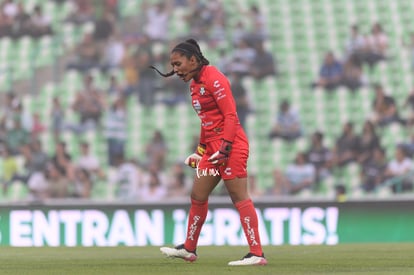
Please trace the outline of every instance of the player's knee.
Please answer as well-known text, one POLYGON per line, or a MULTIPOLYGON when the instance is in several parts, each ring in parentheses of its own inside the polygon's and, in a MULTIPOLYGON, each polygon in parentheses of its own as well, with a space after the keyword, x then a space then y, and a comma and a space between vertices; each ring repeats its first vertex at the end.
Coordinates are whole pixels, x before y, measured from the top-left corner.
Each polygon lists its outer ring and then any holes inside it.
POLYGON ((234 204, 235 204, 241 201, 245 200, 249 198, 249 195, 247 191, 242 188, 227 188, 228 193, 233 203, 234 204))
POLYGON ((239 202, 249 199, 249 196, 247 194, 243 195, 239 194, 230 195, 230 192, 229 194, 233 204, 237 204, 239 202))
POLYGON ((191 195, 191 199, 194 200, 202 202, 207 201, 209 196, 208 194, 201 194, 196 192, 192 192, 191 195))

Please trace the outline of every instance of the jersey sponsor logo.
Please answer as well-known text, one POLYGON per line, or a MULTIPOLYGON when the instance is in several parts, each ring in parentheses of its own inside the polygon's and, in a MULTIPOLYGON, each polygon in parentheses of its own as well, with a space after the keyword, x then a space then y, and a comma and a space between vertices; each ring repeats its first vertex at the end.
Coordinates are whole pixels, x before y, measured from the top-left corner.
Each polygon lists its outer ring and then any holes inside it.
POLYGON ((226 97, 226 94, 222 94, 218 96, 217 99, 218 100, 220 100, 226 97))
POLYGON ((204 176, 219 176, 220 174, 219 170, 215 168, 205 168, 201 169, 197 167, 196 170, 196 174, 197 178, 200 178, 204 176))
POLYGON ((200 100, 195 99, 194 101, 193 99, 193 105, 192 103, 194 110, 198 113, 202 112, 201 111, 201 105, 199 101, 200 100))
POLYGON ((213 87, 218 88, 220 87, 220 84, 218 80, 215 80, 213 84, 213 87))
POLYGON ((243 221, 245 224, 245 228, 248 230, 246 230, 248 242, 249 242, 250 246, 255 246, 259 245, 256 239, 255 233, 253 227, 251 227, 250 223, 251 219, 250 216, 245 216, 247 217, 244 217, 243 221))
POLYGON ((222 91, 223 92, 225 89, 223 87, 219 89, 214 92, 215 95, 218 94, 220 95, 222 91))
POLYGON ((196 215, 195 217, 194 215, 193 222, 190 226, 189 234, 188 235, 188 239, 190 240, 194 240, 194 235, 198 227, 199 223, 199 222, 201 218, 200 216, 196 215))
MULTIPOLYGON (((226 97, 226 94, 222 92, 226 91, 224 90, 226 89, 222 87, 218 89, 214 92, 214 96, 215 95, 217 100, 221 100, 221 99, 226 97)), ((219 84, 218 84, 219 86, 221 85, 219 84)))

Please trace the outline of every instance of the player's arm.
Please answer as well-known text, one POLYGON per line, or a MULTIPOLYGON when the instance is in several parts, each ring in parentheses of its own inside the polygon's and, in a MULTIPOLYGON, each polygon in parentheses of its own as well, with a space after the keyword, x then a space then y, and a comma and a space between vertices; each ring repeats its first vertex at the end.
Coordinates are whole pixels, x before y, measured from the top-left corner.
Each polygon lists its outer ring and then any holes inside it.
POLYGON ((236 110, 236 106, 231 90, 230 85, 226 77, 221 74, 217 74, 217 77, 213 78, 212 83, 208 83, 212 86, 208 88, 212 91, 212 93, 218 107, 224 118, 224 124, 222 144, 219 150, 210 157, 209 161, 215 164, 224 164, 229 156, 236 133, 238 122, 239 124, 236 110))
POLYGON ((201 126, 200 129, 200 133, 199 144, 198 144, 196 149, 195 152, 190 155, 185 159, 184 163, 192 168, 197 168, 198 164, 205 152, 206 148, 205 137, 204 130, 201 126))

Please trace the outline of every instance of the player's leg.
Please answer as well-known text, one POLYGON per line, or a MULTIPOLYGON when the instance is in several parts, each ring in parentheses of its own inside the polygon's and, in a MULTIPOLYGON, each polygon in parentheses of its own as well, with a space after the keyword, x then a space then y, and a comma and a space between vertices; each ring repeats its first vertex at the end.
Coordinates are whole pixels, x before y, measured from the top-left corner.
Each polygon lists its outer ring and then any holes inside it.
MULTIPOLYGON (((191 204, 188 221, 187 231, 185 243, 175 247, 176 248, 163 247, 160 249, 162 253, 170 257, 182 258, 183 260, 194 262, 197 258, 196 249, 199 236, 207 215, 208 209, 208 198, 210 194, 217 185, 221 178, 218 176, 208 174, 201 171, 196 174, 191 194, 191 204)), ((204 171, 209 171, 208 169, 204 171)))
POLYGON ((233 178, 235 179, 225 180, 224 182, 232 201, 239 213, 242 227, 250 249, 248 254, 240 260, 229 262, 229 265, 264 265, 268 263, 264 256, 262 249, 258 227, 258 220, 254 205, 248 194, 247 178, 233 178))
POLYGON ((238 261, 233 261, 228 264, 231 265, 265 265, 268 261, 264 258, 258 228, 258 220, 254 205, 248 193, 248 184, 247 180, 248 176, 247 169, 247 163, 249 152, 247 141, 242 139, 235 139, 232 152, 227 162, 227 165, 220 168, 220 173, 224 181, 225 186, 230 196, 232 201, 240 215, 240 221, 250 249, 249 253, 242 259, 238 261))
POLYGON ((191 205, 189 213, 187 232, 186 240, 184 245, 187 250, 191 251, 195 251, 196 249, 199 236, 202 226, 204 223, 207 215, 208 209, 208 198, 210 194, 217 185, 221 179, 219 176, 206 175, 202 176, 196 176, 194 182, 192 189, 191 196, 191 205))

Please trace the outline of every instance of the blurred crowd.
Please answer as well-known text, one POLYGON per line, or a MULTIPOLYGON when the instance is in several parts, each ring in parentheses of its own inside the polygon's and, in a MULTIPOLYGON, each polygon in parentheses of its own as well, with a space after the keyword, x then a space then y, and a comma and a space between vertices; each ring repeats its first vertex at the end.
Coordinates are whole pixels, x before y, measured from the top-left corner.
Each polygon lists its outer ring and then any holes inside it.
MULTIPOLYGON (((413 160, 414 136, 409 137, 404 141, 396 145, 391 157, 387 156, 386 150, 382 143, 379 126, 367 119, 359 133, 353 122, 346 122, 342 127, 340 134, 334 138, 332 147, 327 144, 324 132, 318 130, 305 137, 309 139, 306 149, 298 152, 292 161, 285 169, 275 168, 273 174, 274 186, 266 191, 258 192, 259 195, 266 192, 277 195, 294 195, 302 192, 318 190, 330 178, 334 180, 334 187, 338 199, 358 190, 347 190, 348 183, 342 181, 350 178, 344 178, 344 169, 350 165, 356 165, 357 169, 359 184, 352 188, 359 189, 368 194, 377 192, 380 187, 388 188, 391 193, 413 192, 414 174, 414 164, 413 160)), ((277 124, 276 129, 285 129, 284 135, 276 135, 272 130, 270 138, 284 138, 285 142, 292 142, 302 136, 296 129, 302 127, 298 120, 290 120, 293 124, 283 124, 287 120, 282 120, 277 124)), ((281 111, 281 116, 286 116, 287 111, 281 111)))
MULTIPOLYGON (((167 162, 168 148, 162 129, 154 131, 152 138, 143 147, 145 156, 142 160, 136 157, 128 158, 126 153, 129 115, 126 106, 129 101, 135 100, 146 110, 157 104, 164 104, 171 108, 188 101, 187 84, 176 78, 160 79, 147 66, 154 65, 169 71, 169 47, 179 41, 193 36, 210 51, 220 53, 217 66, 232 79, 232 83, 241 119, 244 124, 250 110, 247 93, 242 81, 244 77, 251 76, 258 80, 277 75, 276 58, 264 48, 268 37, 265 19, 257 6, 253 5, 243 12, 248 20, 240 20, 232 25, 228 20, 229 16, 221 1, 161 1, 157 3, 142 2, 133 18, 124 19, 119 9, 121 1, 111 0, 97 2, 90 0, 72 0, 73 9, 61 23, 77 26, 92 25, 91 30, 83 32, 81 40, 72 47, 67 47, 66 71, 75 70, 83 76, 82 84, 74 96, 72 102, 65 103, 59 95, 50 99, 50 123, 44 123, 38 113, 29 113, 23 104, 22 95, 18 90, 4 93, 0 116, 0 143, 2 171, 0 179, 2 186, 3 195, 7 195, 16 183, 21 183, 28 192, 28 198, 35 200, 51 198, 91 198, 108 197, 101 191, 111 189, 116 199, 147 201, 188 194, 192 178, 192 171, 183 166, 182 160, 171 163, 167 162), (107 158, 102 159, 91 150, 94 145, 81 138, 91 130, 103 136, 106 142, 107 158), (181 37, 169 37, 173 9, 182 8, 186 10, 181 19, 189 31, 181 37), (79 137, 78 148, 69 147, 64 138, 66 131, 79 137), (97 70, 108 79, 106 87, 99 87, 92 72, 97 70), (42 137, 46 133, 53 136, 54 150, 45 150, 42 137), (122 24, 127 24, 129 19, 135 24, 132 28, 122 28, 122 24)), ((7 0, 2 3, 2 11, 9 20, 18 20, 17 11, 12 15, 10 10, 25 10, 24 1, 7 0)), ((5 32, 4 36, 16 38, 26 35, 37 36, 32 32, 5 32)), ((53 30, 50 18, 45 18, 49 27, 45 35, 60 35, 53 30)), ((34 13, 43 8, 40 4, 32 9, 34 13)), ((27 20, 35 18, 28 13, 27 20)), ((189 154, 194 146, 189 144, 189 154)), ((59 5, 65 1, 54 1, 59 5)))
MULTIPOLYGON (((390 45, 389 36, 384 29, 380 22, 376 22, 372 24, 369 33, 362 33, 358 24, 351 24, 348 39, 344 42, 343 49, 337 49, 326 52, 322 63, 319 69, 319 73, 316 79, 311 85, 314 88, 323 88, 329 92, 333 92, 339 87, 344 87, 352 92, 356 92, 359 88, 371 84, 368 75, 373 71, 380 62, 385 62, 393 58, 390 52, 390 45), (341 51, 341 54, 335 54, 335 51, 341 51)), ((403 41, 405 47, 412 47, 412 42, 408 45, 403 41)))
MULTIPOLYGON (((347 190, 344 184, 340 182, 343 169, 350 164, 357 164, 360 184, 356 187, 367 193, 374 193, 381 187, 390 188, 392 193, 412 192, 414 183, 413 142, 412 137, 408 136, 395 147, 395 152, 389 153, 381 143, 381 133, 387 128, 398 125, 408 132, 412 132, 414 114, 413 91, 408 91, 403 103, 400 107, 392 91, 387 91, 382 83, 373 81, 370 77, 380 63, 392 62, 393 57, 390 51, 390 44, 389 37, 380 22, 374 22, 370 29, 370 33, 362 34, 357 23, 350 26, 350 33, 342 48, 326 52, 316 80, 310 85, 314 89, 320 89, 328 93, 336 93, 341 86, 355 95, 362 88, 367 88, 372 91, 374 95, 371 104, 371 111, 366 114, 366 119, 359 134, 354 128, 362 126, 349 121, 342 125, 343 129, 330 148, 324 142, 324 131, 316 131, 311 134, 309 150, 298 153, 294 160, 285 171, 274 170, 274 179, 277 186, 273 192, 292 194, 308 189, 317 188, 323 179, 332 176, 337 180, 335 188, 338 196, 342 197, 355 190, 347 190), (335 55, 335 51, 342 52, 335 55)), ((271 138, 281 138, 289 142, 302 136, 302 126, 297 112, 289 106, 289 102, 283 102, 280 107, 276 123, 269 136, 271 138)), ((411 34, 410 43, 405 43, 403 38, 401 50, 406 47, 412 51, 414 39, 411 34)))
POLYGON ((16 39, 25 36, 30 36, 36 38, 46 35, 49 35, 53 33, 51 17, 44 12, 41 5, 37 5, 29 12, 27 11, 23 1, 5 0, 0 3, 0 38, 5 37, 10 37, 16 39))
MULTIPOLYGON (((97 198, 108 197, 103 193, 113 189, 114 199, 141 201, 158 201, 164 198, 186 195, 191 191, 192 171, 179 160, 172 163, 167 161, 170 150, 162 129, 155 130, 148 142, 142 146, 144 158, 128 157, 128 121, 132 120, 127 110, 128 101, 135 100, 145 111, 157 104, 165 104, 169 109, 189 102, 188 85, 177 78, 160 78, 147 67, 153 65, 169 72, 169 49, 179 41, 192 37, 200 42, 206 57, 210 59, 209 53, 217 55, 216 62, 211 62, 230 78, 241 123, 248 133, 246 118, 254 114, 244 79, 249 78, 259 83, 269 77, 281 77, 276 55, 267 46, 271 36, 266 17, 259 7, 253 4, 245 9, 235 6, 236 20, 229 20, 232 16, 220 0, 203 1, 187 0, 160 1, 156 3, 144 1, 131 18, 124 18, 119 8, 121 0, 71 0, 74 9, 63 22, 77 26, 92 24, 91 30, 84 32, 80 42, 67 49, 66 71, 75 70, 82 75, 84 81, 68 105, 58 96, 51 98, 50 123, 45 124, 37 113, 28 113, 24 106, 20 90, 6 92, 0 108, 0 143, 2 171, 0 178, 3 194, 7 196, 14 184, 20 183, 28 190, 28 198, 35 200, 50 198, 97 198), (96 146, 81 138, 92 130, 105 139, 106 159, 94 154, 90 147, 96 146), (170 29, 174 25, 172 14, 173 9, 183 9, 182 17, 178 19, 187 32, 180 37, 171 37, 170 29), (78 148, 69 148, 64 139, 64 132, 70 132, 79 137, 78 148), (45 133, 53 135, 54 148, 51 152, 46 150, 41 138, 45 133), (108 81, 104 88, 97 85, 93 70, 103 74, 108 81), (68 120, 68 112, 75 114, 76 121, 68 120), (133 22, 133 26, 126 26, 129 22, 133 22)), ((350 164, 357 164, 360 171, 360 188, 366 192, 374 192, 379 185, 388 184, 395 193, 412 189, 411 174, 414 137, 397 147, 394 159, 388 160, 377 129, 397 123, 405 127, 412 127, 414 116, 401 116, 395 101, 384 89, 380 82, 370 86, 377 96, 372 103, 372 117, 368 117, 359 134, 351 121, 343 125, 343 131, 331 147, 324 143, 324 132, 316 129, 311 133, 305 132, 299 114, 288 100, 281 101, 273 128, 268 129, 269 145, 272 139, 279 139, 287 143, 293 143, 300 139, 309 139, 307 150, 298 152, 294 160, 286 168, 274 167, 272 188, 262 190, 256 186, 254 173, 250 177, 252 195, 294 195, 306 190, 316 190, 325 179, 333 175, 340 177, 343 168, 350 164)), ((373 70, 379 62, 387 62, 388 37, 380 24, 375 23, 370 35, 361 35, 357 25, 351 26, 351 35, 345 46, 344 57, 338 60, 333 52, 327 52, 318 77, 310 86, 333 92, 341 85, 355 92, 367 83, 363 69, 373 70)), ((24 35, 57 35, 45 14, 42 18, 42 5, 34 7, 32 12, 25 12, 24 1, 4 0, 1 5, 0 31, 2 35, 17 38, 24 35), (42 33, 32 27, 37 20, 48 26, 42 33), (22 13, 26 14, 26 24, 20 23, 22 13)), ((414 92, 407 97, 406 106, 414 109, 414 92)), ((345 193, 344 186, 340 184, 335 186, 339 195, 345 193)), ((188 146, 188 153, 195 149, 196 140, 188 146)), ((60 5, 65 1, 54 1, 60 5)))

